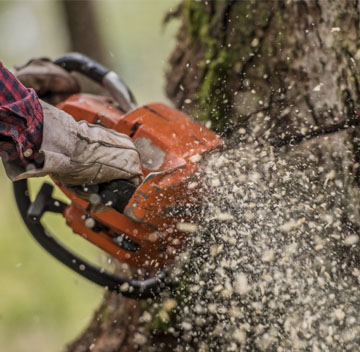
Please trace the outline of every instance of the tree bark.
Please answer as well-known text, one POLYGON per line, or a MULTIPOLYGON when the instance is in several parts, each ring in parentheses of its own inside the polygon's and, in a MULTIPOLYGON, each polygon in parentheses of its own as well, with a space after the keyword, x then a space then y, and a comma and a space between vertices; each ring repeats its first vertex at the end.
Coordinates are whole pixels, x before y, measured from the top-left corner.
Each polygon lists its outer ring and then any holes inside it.
POLYGON ((215 128, 223 130, 228 127, 243 125, 259 134, 268 133, 273 140, 297 138, 333 130, 334 126, 341 127, 355 119, 359 96, 358 84, 359 38, 359 14, 358 2, 312 1, 285 2, 281 1, 247 1, 193 2, 185 2, 183 25, 178 35, 178 45, 170 60, 172 69, 168 74, 167 93, 177 106, 191 112, 198 110, 196 117, 202 120, 210 120, 215 128))
MULTIPOLYGON (((228 1, 182 1, 179 13, 181 25, 177 38, 177 46, 172 55, 167 73, 167 94, 178 108, 228 137, 235 149, 247 144, 263 148, 258 152, 267 156, 270 149, 281 165, 296 163, 296 168, 290 169, 295 179, 298 167, 309 180, 310 189, 294 194, 310 204, 312 192, 323 192, 323 185, 327 186, 326 193, 334 192, 340 183, 331 182, 334 169, 345 189, 342 199, 322 197, 319 203, 330 213, 341 208, 340 220, 342 231, 351 237, 359 229, 358 189, 360 152, 360 132, 356 127, 360 122, 358 114, 360 91, 359 79, 360 37, 359 17, 360 6, 358 1, 228 1), (323 180, 323 171, 327 176, 323 180)), ((237 318, 227 320, 233 341, 227 345, 217 343, 225 337, 214 336, 220 318, 208 318, 208 328, 199 323, 199 328, 192 326, 190 334, 186 326, 173 319, 165 323, 159 317, 166 297, 157 301, 137 302, 107 293, 103 302, 86 332, 67 348, 67 352, 93 351, 98 352, 122 351, 243 350, 274 350, 276 343, 285 351, 294 347, 282 344, 280 336, 290 335, 299 350, 306 350, 305 337, 297 335, 265 314, 249 312, 252 301, 241 307, 249 317, 250 324, 246 325, 237 318), (266 324, 254 323, 263 319, 273 327, 263 334, 266 324), (276 330, 276 323, 282 326, 276 330)), ((346 275, 357 270, 357 250, 331 243, 331 254, 347 263, 346 275)), ((198 304, 197 298, 191 298, 187 304, 181 303, 176 311, 177 319, 186 319, 189 306, 198 304)), ((336 350, 334 340, 323 338, 319 332, 319 345, 328 350, 336 350)), ((346 298, 351 301, 354 297, 344 289, 336 292, 340 300, 346 298)), ((279 321, 292 309, 288 306, 276 311, 279 321)), ((302 259, 305 263, 312 258, 312 251, 302 259)), ((351 339, 345 350, 355 350, 351 339)), ((236 304, 247 299, 242 296, 230 304, 236 304)), ((186 301, 186 294, 182 293, 176 299, 186 301)), ((210 276, 204 286, 212 289, 210 276)), ((279 171, 284 180, 287 176, 279 171)), ((211 245, 201 242, 204 247, 211 245)), ((273 309, 269 302, 268 310, 273 309)))
MULTIPOLYGON (((63 0, 61 1, 64 12, 64 18, 66 26, 68 30, 69 46, 69 50, 72 51, 81 53, 97 61, 106 67, 108 62, 104 53, 104 46, 102 41, 93 0, 84 0, 80 1, 76 0, 63 0)), ((81 86, 83 92, 102 95, 107 95, 108 93, 98 84, 80 74, 74 73, 81 86)))
POLYGON ((63 0, 62 3, 64 11, 66 25, 68 29, 70 45, 71 50, 80 52, 94 59, 95 60, 104 64, 106 63, 106 58, 104 55, 104 49, 102 43, 96 16, 92 0, 75 1, 71 0, 63 0))

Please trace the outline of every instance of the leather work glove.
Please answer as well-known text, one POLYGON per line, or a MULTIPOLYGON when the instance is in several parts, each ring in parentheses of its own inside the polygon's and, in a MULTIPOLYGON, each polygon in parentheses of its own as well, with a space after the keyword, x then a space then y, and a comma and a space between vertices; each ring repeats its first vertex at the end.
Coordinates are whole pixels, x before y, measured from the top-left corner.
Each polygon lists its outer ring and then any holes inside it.
POLYGON ((142 182, 142 171, 139 153, 132 141, 128 136, 100 126, 89 124, 84 121, 77 122, 67 113, 41 101, 44 118, 43 123, 43 139, 40 151, 44 157, 44 163, 42 168, 32 168, 25 170, 14 163, 3 162, 5 169, 9 177, 14 181, 31 177, 38 177, 50 174, 64 184, 69 186, 97 184, 120 179, 128 180, 136 186, 142 182))
POLYGON ((39 97, 48 102, 55 105, 64 100, 70 95, 80 92, 80 86, 76 78, 71 74, 61 67, 52 63, 51 59, 45 58, 38 58, 32 59, 22 66, 17 66, 14 73, 16 77, 24 86, 34 89, 39 97))

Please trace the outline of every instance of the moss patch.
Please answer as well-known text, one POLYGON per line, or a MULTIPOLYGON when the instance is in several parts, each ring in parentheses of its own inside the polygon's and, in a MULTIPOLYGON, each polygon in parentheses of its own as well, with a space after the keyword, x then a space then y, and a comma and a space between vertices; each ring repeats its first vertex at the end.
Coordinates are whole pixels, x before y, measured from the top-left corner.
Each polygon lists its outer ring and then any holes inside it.
POLYGON ((231 105, 231 97, 226 86, 234 63, 232 52, 223 46, 219 46, 219 41, 211 36, 211 19, 207 11, 205 3, 192 1, 186 1, 185 12, 186 21, 190 40, 198 40, 204 51, 204 58, 200 64, 204 72, 203 81, 197 94, 196 103, 200 108, 200 113, 196 120, 203 122, 211 120, 212 129, 219 131, 224 131, 229 121, 228 112, 231 105))

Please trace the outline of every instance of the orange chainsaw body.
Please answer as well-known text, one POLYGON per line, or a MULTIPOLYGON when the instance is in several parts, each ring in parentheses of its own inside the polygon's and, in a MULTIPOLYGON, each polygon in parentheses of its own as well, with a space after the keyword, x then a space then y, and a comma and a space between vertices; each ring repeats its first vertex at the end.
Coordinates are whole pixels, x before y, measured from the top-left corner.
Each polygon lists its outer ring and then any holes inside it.
POLYGON ((160 267, 172 260, 183 246, 188 234, 179 231, 176 226, 180 222, 194 222, 194 214, 190 209, 201 203, 201 188, 195 183, 198 170, 198 162, 202 155, 220 146, 223 142, 215 133, 196 123, 180 111, 159 103, 148 104, 124 114, 113 105, 111 99, 87 94, 79 94, 71 97, 58 106, 79 121, 85 120, 130 136, 140 152, 144 177, 144 181, 138 187, 122 213, 111 209, 100 212, 92 212, 90 204, 77 196, 64 186, 57 184, 72 202, 65 210, 64 215, 68 224, 73 230, 120 261, 135 267, 160 267), (114 240, 119 236, 136 245, 136 250, 126 249, 114 240), (87 218, 91 218, 102 225, 95 230, 86 225, 87 218))

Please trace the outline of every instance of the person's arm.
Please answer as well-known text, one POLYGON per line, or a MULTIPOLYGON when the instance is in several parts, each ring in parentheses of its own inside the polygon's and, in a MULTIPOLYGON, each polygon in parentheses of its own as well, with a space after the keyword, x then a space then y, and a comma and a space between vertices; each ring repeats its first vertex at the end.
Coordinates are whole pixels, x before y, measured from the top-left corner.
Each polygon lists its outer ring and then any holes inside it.
POLYGON ((4 161, 15 163, 23 167, 28 167, 32 165, 39 168, 42 164, 41 156, 39 153, 42 141, 43 116, 41 104, 34 90, 23 86, 10 71, 5 68, 0 61, 0 153, 4 161))

